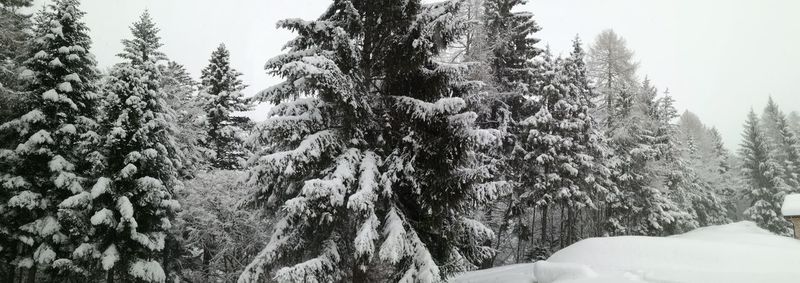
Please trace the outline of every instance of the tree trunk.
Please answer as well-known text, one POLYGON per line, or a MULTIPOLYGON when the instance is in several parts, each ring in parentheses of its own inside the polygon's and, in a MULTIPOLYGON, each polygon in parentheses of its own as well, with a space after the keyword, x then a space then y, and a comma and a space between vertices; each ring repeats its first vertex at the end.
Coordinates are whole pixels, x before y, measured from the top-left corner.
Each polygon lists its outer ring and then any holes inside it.
POLYGON ((353 283, 364 283, 368 282, 369 279, 366 272, 360 268, 359 264, 355 263, 354 264, 352 269, 353 277, 353 283))
POLYGON ((548 209, 547 205, 543 205, 545 206, 542 206, 541 223, 541 241, 543 245, 549 246, 549 240, 547 236, 548 220, 548 209))
POLYGON ((114 274, 113 269, 107 272, 106 281, 106 283, 113 283, 114 281, 114 274))
POLYGON ((29 270, 27 278, 27 283, 36 283, 36 277, 37 269, 36 265, 33 265, 29 270))
POLYGON ((16 268, 17 270, 16 266, 9 264, 8 267, 8 272, 6 275, 5 283, 6 282, 15 282, 16 276, 15 278, 16 268))
POLYGON ((560 220, 559 227, 560 225, 559 249, 563 248, 566 241, 566 237, 568 237, 567 228, 568 230, 568 217, 565 222, 565 205, 562 204, 560 208, 561 212, 559 218, 560 216, 560 220))

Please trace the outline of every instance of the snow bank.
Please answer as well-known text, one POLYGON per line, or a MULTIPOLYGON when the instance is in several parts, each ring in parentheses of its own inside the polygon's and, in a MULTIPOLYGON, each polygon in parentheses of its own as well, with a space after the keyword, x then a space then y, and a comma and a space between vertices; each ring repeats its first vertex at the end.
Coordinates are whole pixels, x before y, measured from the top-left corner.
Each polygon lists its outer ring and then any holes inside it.
POLYGON ((800 241, 787 237, 777 236, 759 228, 753 222, 741 222, 732 224, 700 228, 685 234, 668 237, 652 237, 630 236, 586 239, 557 252, 547 260, 531 264, 514 265, 486 270, 466 273, 454 278, 453 283, 497 283, 501 282, 580 283, 674 282, 691 283, 723 282, 730 283, 747 283, 756 282, 789 283, 797 282, 800 277, 800 241))
MULTIPOLYGON (((600 276, 588 280, 572 281, 563 280, 548 281, 540 280, 539 283, 612 282, 669 282, 696 283, 715 282, 740 283, 758 282, 785 283, 796 282, 800 276, 800 271, 797 267, 800 262, 800 241, 791 238, 774 235, 757 227, 753 222, 741 222, 733 224, 701 228, 685 234, 665 238, 632 236, 626 237, 594 238, 581 241, 554 254, 547 261, 553 263, 564 263, 581 264, 597 272, 600 276), (628 281, 610 280, 624 278, 628 281)), ((563 272, 559 270, 537 270, 536 276, 545 279, 548 272, 563 272)))
POLYGON ((790 194, 785 197, 782 208, 782 216, 800 216, 800 194, 790 194))
POLYGON ((503 266, 489 269, 463 273, 450 280, 451 283, 535 283, 536 281, 534 275, 534 263, 528 263, 526 264, 519 264, 503 266))

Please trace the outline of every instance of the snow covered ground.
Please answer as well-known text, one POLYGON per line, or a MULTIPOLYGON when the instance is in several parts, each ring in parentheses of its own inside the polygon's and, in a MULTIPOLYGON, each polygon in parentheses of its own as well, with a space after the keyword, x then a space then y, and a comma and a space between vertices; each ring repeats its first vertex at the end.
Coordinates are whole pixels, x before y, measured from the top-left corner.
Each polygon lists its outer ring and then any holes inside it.
POLYGON ((777 236, 759 228, 753 222, 740 222, 726 225, 701 228, 685 234, 668 237, 650 237, 632 236, 586 239, 557 252, 546 261, 529 264, 521 264, 465 273, 453 279, 453 283, 604 283, 653 282, 707 283, 712 282, 741 283, 763 282, 778 283, 800 283, 800 241, 792 238, 777 236))

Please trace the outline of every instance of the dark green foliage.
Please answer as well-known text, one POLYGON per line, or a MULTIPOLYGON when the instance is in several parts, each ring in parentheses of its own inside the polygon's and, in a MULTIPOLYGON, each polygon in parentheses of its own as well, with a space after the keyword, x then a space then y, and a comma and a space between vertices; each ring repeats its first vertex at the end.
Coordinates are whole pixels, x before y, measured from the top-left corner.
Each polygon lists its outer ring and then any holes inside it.
POLYGON ((242 128, 246 127, 249 119, 245 117, 239 117, 232 115, 237 111, 246 111, 251 109, 249 103, 240 92, 246 87, 239 78, 242 74, 231 67, 229 52, 222 43, 212 54, 207 67, 202 70, 202 107, 207 116, 207 132, 208 138, 205 145, 215 153, 213 167, 224 169, 237 169, 244 160, 244 153, 242 133, 242 128))

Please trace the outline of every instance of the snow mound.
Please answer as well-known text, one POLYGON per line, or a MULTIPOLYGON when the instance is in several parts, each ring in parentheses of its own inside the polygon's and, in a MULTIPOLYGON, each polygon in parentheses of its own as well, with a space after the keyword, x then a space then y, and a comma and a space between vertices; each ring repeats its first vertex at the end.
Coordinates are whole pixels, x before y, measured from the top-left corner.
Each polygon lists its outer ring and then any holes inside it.
POLYGON ((785 197, 782 208, 782 216, 800 216, 800 194, 790 194, 785 197))
MULTIPOLYGON (((800 260, 800 241, 791 238, 774 235, 757 227, 753 222, 741 222, 732 224, 701 228, 688 233, 665 238, 628 236, 624 237, 594 238, 581 241, 554 254, 547 261, 553 263, 563 263, 582 264, 601 275, 595 278, 584 277, 581 281, 560 280, 548 281, 540 280, 539 283, 612 282, 680 282, 684 283, 725 282, 731 283, 760 282, 785 283, 796 282, 800 276, 800 269, 796 268, 800 260), (612 280, 612 278, 624 279, 628 281, 612 280)), ((548 278, 549 272, 564 272, 558 269, 537 270, 536 276, 540 278, 548 278)))
POLYGON ((744 283, 758 282, 787 283, 798 282, 800 271, 797 267, 800 262, 800 241, 790 238, 772 234, 758 227, 753 222, 739 222, 732 224, 700 228, 684 234, 668 237, 628 236, 586 239, 557 252, 547 260, 531 264, 515 265, 465 273, 453 279, 453 283, 535 282, 540 283, 596 283, 663 282, 704 283, 711 282, 744 283))

